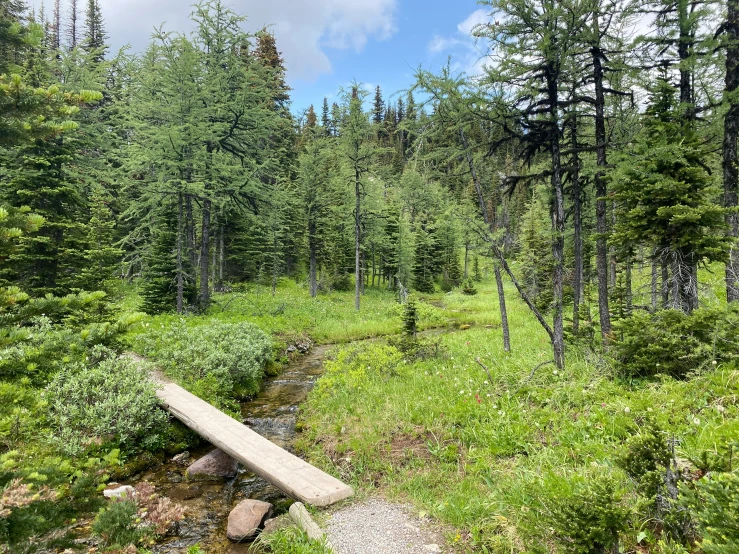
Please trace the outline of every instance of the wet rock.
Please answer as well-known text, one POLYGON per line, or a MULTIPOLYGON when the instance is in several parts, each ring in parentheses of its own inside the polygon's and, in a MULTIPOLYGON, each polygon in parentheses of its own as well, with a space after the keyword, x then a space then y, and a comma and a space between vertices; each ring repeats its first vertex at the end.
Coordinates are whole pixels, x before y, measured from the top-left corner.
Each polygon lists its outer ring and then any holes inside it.
POLYGON ((197 486, 185 486, 178 486, 171 489, 168 493, 168 497, 175 501, 184 501, 193 499, 198 497, 202 494, 202 490, 197 486))
POLYGON ((105 498, 114 499, 122 498, 124 497, 130 499, 134 497, 135 491, 134 487, 129 485, 125 485, 116 488, 103 490, 103 494, 105 498))
POLYGON ((215 449, 190 465, 186 472, 188 479, 205 479, 232 478, 236 476, 238 471, 238 465, 236 461, 220 449, 215 449))
POLYGON ((178 465, 183 465, 183 466, 187 465, 190 460, 190 455, 189 451, 185 451, 179 454, 178 454, 172 458, 172 462, 178 465))
POLYGON ((272 513, 272 505, 268 503, 256 500, 249 499, 241 502, 230 512, 228 519, 227 534, 227 538, 234 542, 240 542, 254 538, 262 526, 263 522, 272 513))
POLYGON ((174 484, 180 483, 183 481, 183 477, 181 473, 179 472, 167 472, 166 475, 167 481, 171 483, 176 483, 174 484))
POLYGON ((264 528, 262 534, 266 535, 274 532, 278 530, 286 528, 292 525, 292 523, 289 514, 284 514, 275 518, 268 519, 264 524, 264 528))

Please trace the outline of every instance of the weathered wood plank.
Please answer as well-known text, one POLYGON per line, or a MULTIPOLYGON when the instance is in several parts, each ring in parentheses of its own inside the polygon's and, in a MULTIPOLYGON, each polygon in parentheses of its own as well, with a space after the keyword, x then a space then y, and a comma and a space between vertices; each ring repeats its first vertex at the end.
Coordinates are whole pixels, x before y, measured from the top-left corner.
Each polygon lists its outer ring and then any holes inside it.
POLYGON ((179 386, 172 383, 160 381, 160 387, 157 391, 157 395, 163 407, 188 427, 238 461, 250 470, 274 485, 287 494, 303 502, 320 507, 327 506, 354 495, 352 488, 301 459, 291 454, 260 435, 179 386))

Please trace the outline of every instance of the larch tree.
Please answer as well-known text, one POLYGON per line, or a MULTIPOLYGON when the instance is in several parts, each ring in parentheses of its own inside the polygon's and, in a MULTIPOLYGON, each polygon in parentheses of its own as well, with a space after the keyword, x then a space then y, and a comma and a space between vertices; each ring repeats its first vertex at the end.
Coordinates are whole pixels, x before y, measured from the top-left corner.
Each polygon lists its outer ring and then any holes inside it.
POLYGON ((575 51, 577 38, 582 33, 587 21, 587 12, 579 0, 526 2, 522 0, 488 0, 498 21, 478 27, 476 34, 489 39, 498 65, 488 70, 488 82, 506 89, 500 96, 501 115, 499 123, 507 134, 521 144, 523 158, 531 160, 540 151, 547 151, 549 159, 547 173, 550 179, 552 199, 552 250, 555 261, 553 275, 553 323, 551 336, 555 364, 561 368, 565 364, 563 312, 565 207, 562 153, 562 110, 566 105, 564 89, 573 76, 567 74, 568 61, 575 51))

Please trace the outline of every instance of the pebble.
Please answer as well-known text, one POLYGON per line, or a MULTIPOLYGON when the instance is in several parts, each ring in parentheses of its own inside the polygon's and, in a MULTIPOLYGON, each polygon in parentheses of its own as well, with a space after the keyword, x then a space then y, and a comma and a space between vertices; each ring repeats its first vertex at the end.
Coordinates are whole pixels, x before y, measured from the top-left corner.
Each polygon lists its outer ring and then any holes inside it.
POLYGON ((370 499, 359 503, 350 505, 338 511, 332 515, 327 528, 328 541, 337 554, 416 554, 423 552, 440 554, 444 551, 439 545, 443 540, 436 532, 424 528, 424 523, 416 517, 410 515, 405 508, 380 499, 370 499))

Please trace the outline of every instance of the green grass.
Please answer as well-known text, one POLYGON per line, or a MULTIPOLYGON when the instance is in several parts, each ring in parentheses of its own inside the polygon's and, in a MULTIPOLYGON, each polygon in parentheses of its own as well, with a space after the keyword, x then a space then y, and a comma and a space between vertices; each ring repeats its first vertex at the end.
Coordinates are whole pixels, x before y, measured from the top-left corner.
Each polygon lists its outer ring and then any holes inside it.
MULTIPOLYGON (((598 355, 569 348, 566 370, 558 372, 553 365, 542 366, 532 375, 533 368, 553 357, 546 335, 511 290, 508 294, 513 353, 504 353, 500 330, 475 327, 468 331, 440 336, 445 355, 435 359, 405 361, 387 345, 371 344, 338 353, 301 412, 305 431, 300 446, 314 462, 339 475, 365 493, 378 489, 390 497, 411 501, 418 509, 454 526, 459 532, 448 538, 462 551, 507 553, 524 551, 534 545, 553 551, 537 510, 544 512, 571 476, 611 475, 626 492, 628 505, 636 501, 634 486, 614 463, 626 440, 651 418, 678 440, 677 456, 692 461, 739 440, 739 370, 724 366, 686 382, 666 378, 651 382, 627 383, 615 378, 607 362, 598 355), (492 384, 476 361, 477 357, 491 369, 492 384)), ((447 316, 452 305, 459 308, 476 322, 494 322, 497 309, 493 287, 483 283, 480 294, 470 298, 445 297, 447 316)), ((624 553, 634 549, 639 532, 648 532, 641 545, 654 543, 648 523, 634 514, 628 535, 623 540, 624 553)))
POLYGON ((325 541, 316 541, 310 540, 306 534, 301 530, 295 527, 287 527, 273 532, 268 535, 260 535, 250 552, 271 552, 277 554, 333 554, 333 550, 330 549, 325 541))
MULTIPOLYGON (((167 327, 177 321, 183 321, 189 326, 199 326, 213 320, 229 323, 249 321, 271 334, 288 340, 304 334, 319 343, 342 343, 374 337, 395 334, 401 331, 400 309, 396 294, 381 288, 367 288, 361 299, 361 311, 355 311, 353 292, 330 292, 311 299, 307 289, 290 280, 282 279, 274 297, 269 287, 251 284, 241 291, 213 295, 213 304, 205 314, 184 317, 173 313, 148 317, 134 333, 150 333, 167 327)), ((457 291, 447 294, 419 295, 421 316, 420 329, 463 325, 499 325, 500 318, 489 302, 497 302, 491 295, 495 284, 488 283, 477 288, 486 293, 468 297, 457 291)), ((135 296, 131 291, 124 304, 129 307, 136 306, 131 298, 135 296)))

